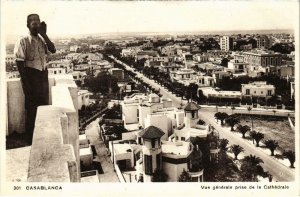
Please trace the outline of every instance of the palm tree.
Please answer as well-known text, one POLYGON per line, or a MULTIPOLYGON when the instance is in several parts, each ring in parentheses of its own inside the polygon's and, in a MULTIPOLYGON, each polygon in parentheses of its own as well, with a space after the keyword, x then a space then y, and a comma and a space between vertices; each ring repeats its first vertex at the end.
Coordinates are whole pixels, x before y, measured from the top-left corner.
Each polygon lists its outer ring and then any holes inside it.
POLYGON ((245 162, 251 163, 251 165, 255 166, 261 164, 259 163, 264 163, 263 160, 258 157, 257 157, 254 155, 250 154, 249 156, 245 156, 243 160, 245 162))
POLYGON ((277 141, 273 140, 267 140, 265 141, 264 142, 264 143, 269 150, 270 148, 271 154, 271 156, 274 156, 274 152, 277 147, 279 146, 277 141))
POLYGON ((221 151, 225 152, 226 150, 227 152, 228 147, 227 146, 229 142, 227 139, 223 138, 224 139, 220 139, 219 147, 221 151))
POLYGON ((264 173, 263 169, 260 164, 263 163, 264 163, 263 160, 258 157, 255 156, 250 154, 249 156, 245 156, 242 162, 241 168, 243 177, 245 181, 255 181, 257 176, 264 173))
MULTIPOLYGON (((224 125, 224 121, 228 116, 228 114, 224 112, 221 112, 219 116, 219 118, 221 121, 221 125, 224 125)), ((219 113, 219 112, 218 111, 218 113, 219 113)))
POLYGON ((220 121, 221 112, 216 112, 218 113, 215 113, 214 117, 215 117, 217 121, 217 123, 219 119, 220 121))
POLYGON ((278 112, 276 110, 272 110, 274 114, 275 117, 275 113, 278 112))
POLYGON ((233 152, 235 156, 235 160, 238 160, 238 158, 237 158, 239 154, 240 153, 244 151, 244 148, 238 145, 232 145, 231 148, 232 153, 233 152))
POLYGON ((183 170, 183 171, 178 178, 178 182, 192 182, 192 179, 189 173, 184 169, 183 170))
POLYGON ((250 137, 254 140, 256 141, 256 146, 259 147, 259 142, 264 138, 264 134, 259 132, 253 131, 250 132, 250 137))
POLYGON ((290 168, 296 168, 294 167, 295 157, 295 152, 291 150, 287 150, 289 151, 284 151, 283 156, 287 158, 290 162, 290 168))
POLYGON ((249 131, 250 131, 250 127, 247 125, 241 126, 243 125, 239 125, 238 124, 237 129, 242 135, 242 138, 245 138, 245 134, 249 131))
POLYGON ((234 131, 234 125, 238 124, 240 122, 238 118, 234 116, 230 115, 232 116, 227 117, 225 121, 226 121, 227 124, 231 126, 231 131, 234 131))

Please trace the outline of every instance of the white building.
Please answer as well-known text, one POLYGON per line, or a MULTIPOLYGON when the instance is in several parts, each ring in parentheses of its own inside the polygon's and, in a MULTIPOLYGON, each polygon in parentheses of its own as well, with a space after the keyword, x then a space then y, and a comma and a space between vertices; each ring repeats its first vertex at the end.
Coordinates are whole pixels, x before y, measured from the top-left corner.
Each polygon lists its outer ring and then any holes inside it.
POLYGON ((219 99, 226 98, 241 98, 241 94, 242 95, 240 91, 219 91, 211 87, 202 87, 198 88, 198 92, 200 89, 205 97, 206 96, 208 98, 221 98, 219 99))
MULTIPOLYGON (((114 154, 112 160, 118 164, 120 168, 132 168, 132 162, 135 161, 134 166, 137 177, 143 177, 143 182, 152 182, 152 176, 156 169, 161 170, 168 175, 168 182, 176 182, 183 170, 188 170, 194 181, 203 181, 203 168, 191 171, 190 156, 194 149, 193 145, 188 141, 192 138, 198 137, 201 138, 207 138, 209 131, 209 125, 198 125, 198 113, 199 107, 194 103, 188 103, 183 110, 172 107, 172 101, 168 99, 160 99, 156 94, 151 94, 147 96, 143 94, 135 94, 129 97, 125 97, 123 102, 121 103, 123 116, 124 126, 135 135, 136 143, 123 143, 115 142, 111 143, 109 148, 114 154)), ((213 154, 218 154, 215 150, 213 154)), ((130 139, 135 139, 131 137, 130 139)))
POLYGON ((221 50, 227 51, 231 50, 233 46, 233 42, 232 38, 231 38, 228 36, 224 36, 220 38, 220 46, 221 50))
POLYGON ((66 71, 63 73, 69 73, 73 72, 73 62, 72 64, 71 60, 62 59, 60 60, 52 61, 48 62, 48 69, 51 68, 62 68, 66 71))
POLYGON ((242 84, 242 89, 241 87, 242 95, 242 96, 257 97, 266 97, 264 98, 270 97, 274 95, 275 95, 275 89, 274 85, 268 85, 266 81, 258 81, 247 84, 242 84))
POLYGON ((228 67, 227 71, 229 71, 233 73, 238 73, 247 72, 248 63, 241 61, 237 60, 239 59, 233 59, 235 60, 230 60, 228 63, 228 67))
POLYGON ((215 83, 215 81, 213 77, 212 76, 202 75, 198 75, 197 78, 197 85, 200 87, 214 87, 215 83))
POLYGON ((20 75, 18 71, 14 71, 12 72, 6 72, 6 79, 9 79, 20 78, 20 75))
POLYGON ((75 82, 80 82, 82 85, 84 83, 84 79, 85 79, 87 75, 86 72, 79 71, 76 71, 72 72, 72 75, 75 82))
POLYGON ((65 68, 49 67, 48 69, 49 75, 65 75, 66 73, 65 68))
POLYGON ((5 59, 5 61, 6 65, 10 65, 15 64, 15 59, 14 54, 6 54, 5 59))

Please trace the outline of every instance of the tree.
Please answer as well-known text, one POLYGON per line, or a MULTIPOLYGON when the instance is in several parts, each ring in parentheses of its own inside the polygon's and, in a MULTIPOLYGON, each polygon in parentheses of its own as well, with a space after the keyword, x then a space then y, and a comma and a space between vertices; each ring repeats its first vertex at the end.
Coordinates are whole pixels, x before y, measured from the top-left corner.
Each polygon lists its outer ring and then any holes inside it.
POLYGON ((221 61, 221 66, 226 67, 228 67, 228 62, 230 61, 226 58, 223 58, 221 61))
POLYGON ((240 153, 244 151, 244 148, 238 145, 233 145, 230 147, 232 152, 233 152, 235 156, 235 160, 239 159, 237 158, 240 153))
POLYGON ((103 94, 105 94, 113 92, 118 92, 119 88, 117 83, 118 79, 115 77, 105 72, 101 72, 95 77, 90 76, 86 78, 86 82, 85 84, 91 92, 99 92, 103 94))
POLYGON ((259 142, 264 138, 264 134, 260 133, 261 132, 251 131, 250 133, 250 137, 254 140, 255 140, 257 148, 258 146, 259 148, 259 142))
POLYGON ((226 123, 231 126, 231 131, 234 131, 234 126, 240 122, 238 118, 236 116, 232 116, 232 115, 228 117, 225 119, 225 121, 226 123))
POLYGON ((226 150, 227 152, 228 147, 227 146, 229 142, 227 139, 223 138, 224 139, 220 139, 219 147, 221 151, 225 152, 226 150))
POLYGON ((245 138, 245 134, 249 131, 250 131, 250 127, 247 125, 241 126, 243 125, 238 125, 237 127, 238 133, 239 131, 242 135, 242 138, 245 138))
POLYGON ((271 153, 271 156, 274 156, 274 152, 277 147, 279 146, 277 141, 273 140, 267 140, 265 141, 264 142, 265 146, 266 144, 266 148, 270 149, 271 153))
POLYGON ((167 182, 168 176, 163 170, 159 169, 155 169, 155 171, 153 173, 152 178, 152 182, 167 182))
POLYGON ((183 171, 178 178, 178 182, 192 182, 192 179, 188 172, 184 169, 183 170, 183 171))
POLYGON ((295 157, 295 152, 291 150, 287 150, 289 151, 284 151, 283 156, 287 158, 290 162, 290 168, 296 168, 294 167, 295 157))
POLYGON ((243 176, 244 181, 256 181, 257 179, 257 175, 265 174, 264 173, 264 171, 260 164, 264 162, 260 159, 260 158, 250 154, 249 156, 245 156, 243 160, 242 161, 241 169, 242 173, 242 178, 243 176))
POLYGON ((224 121, 228 116, 228 114, 223 112, 218 112, 214 115, 217 120, 221 120, 221 125, 224 125, 224 121))

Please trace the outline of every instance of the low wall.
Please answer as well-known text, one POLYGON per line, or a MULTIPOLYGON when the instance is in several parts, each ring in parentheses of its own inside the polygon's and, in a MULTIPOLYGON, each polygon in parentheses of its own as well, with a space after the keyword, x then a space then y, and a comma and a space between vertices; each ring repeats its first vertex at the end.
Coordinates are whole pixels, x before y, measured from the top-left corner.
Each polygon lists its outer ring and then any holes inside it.
POLYGON ((126 183, 126 181, 124 177, 117 164, 114 164, 114 166, 115 170, 120 182, 122 183, 126 183))
MULTIPOLYGON (((32 182, 80 182, 80 168, 79 145, 78 118, 78 92, 77 87, 71 75, 62 75, 49 78, 50 94, 50 105, 47 105, 38 107, 30 155, 27 181, 32 182)), ((19 79, 7 80, 7 101, 8 105, 7 110, 8 117, 7 122, 7 136, 13 132, 24 132, 25 111, 24 106, 24 96, 20 80, 19 79)))

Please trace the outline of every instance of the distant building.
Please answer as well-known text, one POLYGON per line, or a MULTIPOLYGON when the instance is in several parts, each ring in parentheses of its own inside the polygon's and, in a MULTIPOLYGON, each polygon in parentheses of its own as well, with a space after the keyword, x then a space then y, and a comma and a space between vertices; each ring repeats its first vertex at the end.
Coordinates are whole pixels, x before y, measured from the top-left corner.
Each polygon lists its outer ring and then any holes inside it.
POLYGON ((118 81, 123 81, 124 79, 124 71, 122 69, 116 68, 111 68, 109 71, 110 74, 118 79, 118 81))
POLYGON ((200 75, 198 76, 197 77, 197 85, 200 87, 214 87, 215 83, 214 78, 211 76, 204 76, 200 75))
POLYGON ((232 73, 236 73, 247 72, 248 63, 247 63, 243 61, 239 61, 238 59, 233 59, 235 60, 230 60, 228 63, 228 70, 226 71, 231 71, 232 73))
POLYGON ((271 46, 271 41, 267 36, 263 35, 259 36, 254 39, 257 41, 257 48, 262 49, 269 49, 271 46))
POLYGON ((197 62, 207 62, 209 58, 210 57, 206 54, 197 54, 193 55, 193 60, 197 62))
POLYGON ((137 52, 137 53, 135 57, 136 61, 138 60, 145 59, 153 60, 155 58, 153 57, 158 57, 159 55, 157 51, 141 51, 137 52))
POLYGON ((73 62, 72 64, 71 60, 62 59, 60 60, 52 61, 48 62, 48 68, 52 70, 55 70, 55 68, 61 68, 65 70, 64 73, 71 73, 73 70, 73 62))
POLYGON ((219 91, 214 88, 210 87, 199 87, 198 90, 198 94, 200 90, 201 90, 204 96, 208 98, 216 98, 223 99, 221 98, 230 99, 240 99, 241 97, 241 92, 239 91, 219 91))
POLYGON ((221 50, 225 51, 229 51, 233 49, 233 39, 229 36, 224 36, 220 38, 220 46, 221 50))
POLYGON ((122 49, 121 56, 124 57, 135 57, 138 52, 142 50, 141 49, 140 47, 130 47, 128 48, 122 49))
POLYGON ((249 52, 243 52, 242 54, 244 57, 244 62, 246 62, 249 64, 248 69, 248 71, 253 71, 258 70, 259 67, 276 66, 281 66, 282 64, 282 55, 279 53, 275 53, 271 51, 259 50, 253 50, 249 52))
POLYGON ((6 72, 6 79, 9 79, 20 78, 20 75, 18 71, 13 71, 11 72, 6 72))
POLYGON ((5 61, 6 65, 11 65, 15 64, 15 59, 14 54, 7 54, 5 57, 5 61))
POLYGON ((226 77, 230 77, 231 75, 232 74, 226 71, 214 71, 212 75, 212 76, 214 79, 215 85, 218 86, 219 86, 219 85, 225 76, 226 77))
POLYGON ((207 50, 207 55, 210 57, 225 57, 231 54, 232 53, 228 51, 218 50, 207 50))
POLYGON ((48 67, 49 76, 50 75, 65 75, 66 73, 65 68, 55 67, 48 67))
POLYGON ((268 85, 266 81, 257 81, 247 84, 240 84, 242 85, 241 88, 242 96, 247 97, 261 97, 268 98, 273 96, 274 94, 275 96, 275 86, 273 85, 268 85))
POLYGON ((82 84, 80 85, 84 84, 84 81, 87 75, 86 72, 79 71, 76 71, 72 72, 72 74, 73 78, 77 85, 78 84, 82 84))

